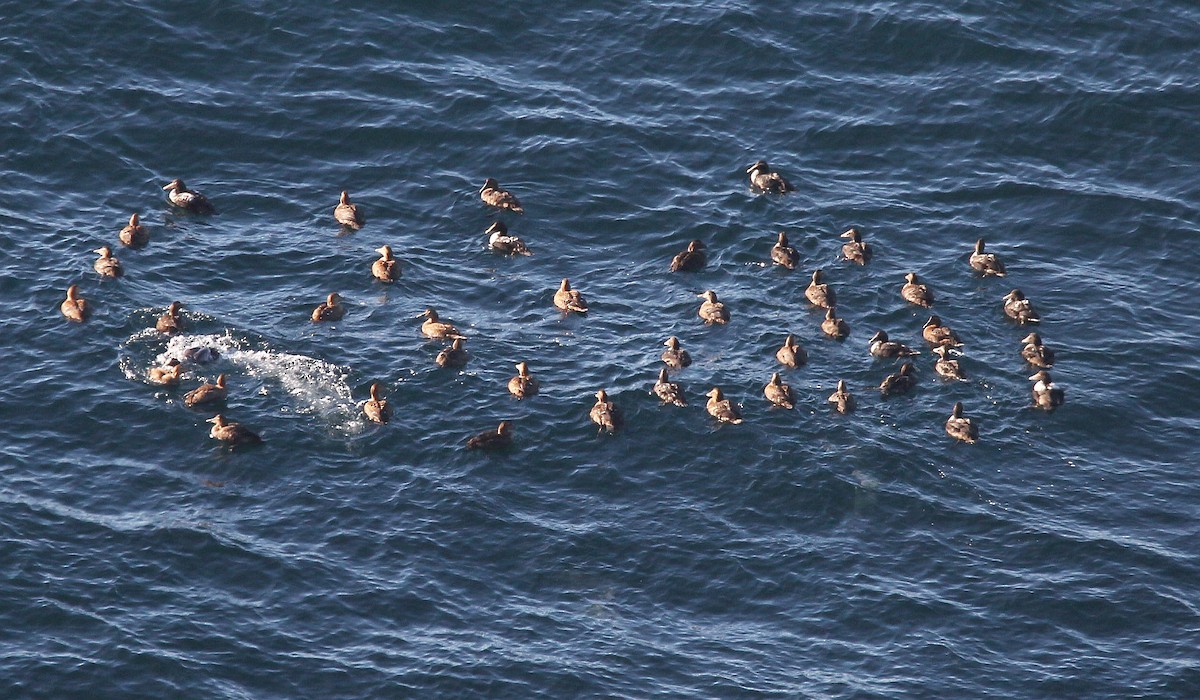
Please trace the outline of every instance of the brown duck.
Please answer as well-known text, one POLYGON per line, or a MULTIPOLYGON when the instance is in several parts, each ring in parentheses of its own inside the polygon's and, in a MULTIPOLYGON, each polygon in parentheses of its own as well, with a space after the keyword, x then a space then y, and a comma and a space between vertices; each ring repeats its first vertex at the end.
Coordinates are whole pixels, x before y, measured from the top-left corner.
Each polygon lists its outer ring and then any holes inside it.
POLYGON ((699 296, 705 299, 699 308, 698 313, 699 317, 703 320, 706 325, 710 325, 717 324, 721 325, 729 323, 730 317, 730 313, 725 304, 717 300, 716 293, 710 289, 697 296, 699 296))
POLYGON ((605 390, 601 389, 595 394, 597 401, 590 410, 589 415, 591 421, 610 434, 615 433, 622 424, 622 416, 617 406, 609 399, 605 390))
POLYGON ((231 445, 243 445, 258 444, 263 442, 262 438, 239 423, 227 421, 221 414, 217 414, 206 422, 213 423, 210 433, 210 437, 231 445))
POLYGON ((836 311, 834 307, 830 307, 826 311, 825 317, 821 324, 821 329, 824 334, 835 339, 843 339, 849 335, 850 329, 847 323, 841 318, 836 317, 836 311))
POLYGON ((771 259, 774 264, 779 265, 789 270, 794 270, 799 262, 799 255, 795 248, 790 245, 785 232, 779 231, 777 241, 771 250, 771 259))
POLYGON ((938 315, 931 315, 922 328, 922 336, 931 346, 944 345, 950 347, 961 347, 963 344, 954 331, 948 326, 944 325, 938 315))
POLYGON ((141 247, 146 245, 149 241, 149 232, 140 222, 139 216, 136 212, 131 215, 128 225, 121 229, 118 235, 120 242, 125 245, 131 247, 141 247))
POLYGON ((214 207, 205 196, 193 190, 188 189, 181 179, 176 179, 161 188, 168 192, 168 199, 172 205, 194 213, 210 214, 214 212, 214 207))
POLYGON ((899 371, 886 377, 880 385, 881 397, 886 398, 893 395, 906 393, 914 387, 916 383, 916 378, 913 372, 913 366, 910 362, 906 362, 900 367, 899 371))
POLYGON ((523 209, 515 196, 509 192, 501 188, 496 180, 492 178, 487 178, 480 191, 480 198, 486 204, 493 207, 510 210, 516 213, 523 213, 523 209))
POLYGON ((511 446, 513 442, 511 421, 501 421, 495 430, 482 432, 468 439, 466 445, 468 449, 495 450, 511 446))
POLYGON ((341 298, 339 294, 331 292, 328 296, 326 301, 318 305, 313 311, 310 318, 314 322, 329 322, 341 320, 345 314, 345 308, 341 303, 341 298))
POLYGON ((1007 316, 1022 325, 1040 322, 1040 318, 1030 302, 1019 289, 1014 289, 1003 298, 1003 309, 1007 316))
POLYGON ((737 408, 732 402, 724 397, 723 393, 719 387, 714 387, 705 395, 709 398, 706 404, 706 411, 719 422, 735 424, 741 424, 743 420, 737 408))
POLYGON ((429 339, 458 338, 462 337, 454 325, 448 322, 441 321, 437 312, 431 308, 427 308, 423 315, 426 319, 421 326, 421 333, 429 339))
POLYGON ((826 308, 832 308, 836 306, 836 296, 834 290, 827 284, 823 282, 823 271, 817 268, 812 275, 812 280, 805 291, 806 298, 815 306, 826 308))
POLYGON ((463 346, 464 341, 460 336, 453 339, 451 347, 445 348, 436 356, 435 361, 438 366, 445 368, 459 368, 464 366, 468 363, 470 356, 463 346))
POLYGON ((806 364, 808 358, 806 350, 798 344, 793 334, 788 334, 782 346, 776 351, 775 356, 778 362, 783 365, 790 368, 797 368, 806 364))
POLYGON ((840 237, 850 239, 848 243, 843 244, 842 249, 843 258, 848 261, 856 263, 860 265, 865 265, 870 259, 874 250, 862 241, 861 232, 857 227, 852 227, 840 235, 840 237))
POLYGON ((342 191, 340 197, 339 202, 335 207, 333 213, 336 221, 343 226, 355 230, 360 229, 365 223, 365 219, 359 207, 351 202, 347 191, 342 191))
POLYGON ((961 381, 965 381, 966 377, 961 368, 958 360, 947 358, 950 351, 949 346, 941 345, 933 346, 933 352, 939 357, 935 362, 935 370, 938 375, 948 379, 952 379, 961 381))
POLYGON ((177 359, 172 358, 167 362, 165 366, 157 367, 151 367, 147 372, 148 381, 152 384, 171 387, 179 385, 184 369, 182 363, 177 359))
POLYGON ((100 256, 94 263, 94 268, 97 273, 104 277, 116 278, 123 275, 123 269, 118 259, 112 255, 111 249, 107 246, 103 246, 93 251, 100 256))
POLYGON ((173 301, 162 315, 156 320, 156 328, 159 332, 170 335, 173 335, 182 331, 184 326, 181 314, 181 303, 177 301, 173 301))
POLYGON ((78 296, 78 286, 73 284, 69 286, 66 292, 66 298, 60 305, 60 312, 69 320, 75 322, 84 322, 90 315, 91 310, 88 301, 78 296))
POLYGON ((370 387, 370 399, 363 405, 363 412, 366 418, 374 423, 385 424, 389 422, 393 413, 392 409, 388 401, 381 397, 380 384, 377 382, 373 382, 370 387))
POLYGON ((843 414, 847 414, 851 412, 855 409, 855 399, 849 392, 846 384, 844 380, 839 380, 836 391, 829 396, 828 401, 833 404, 836 411, 843 414))
POLYGON ((563 277, 558 290, 554 293, 553 302, 555 307, 564 312, 588 313, 588 308, 587 302, 579 291, 572 288, 568 279, 563 277))
POLYGON ((184 404, 189 407, 196 407, 217 405, 225 402, 227 398, 226 375, 222 373, 216 379, 215 383, 206 383, 187 393, 184 397, 184 404))
POLYGON ((969 259, 969 265, 976 271, 981 273, 985 276, 993 276, 1002 277, 1006 275, 1005 267, 999 257, 992 253, 988 253, 984 251, 985 242, 982 238, 977 240, 974 250, 969 259))
POLYGON ((663 405, 670 404, 678 406, 686 406, 686 402, 683 396, 683 392, 681 387, 678 383, 669 381, 666 367, 660 369, 657 381, 654 385, 652 390, 654 395, 659 398, 663 405))
POLYGON ((1021 355, 1030 365, 1040 368, 1048 368, 1054 365, 1054 351, 1044 345, 1038 333, 1032 332, 1025 337, 1021 342, 1026 344, 1021 351, 1021 355))
POLYGON ((393 256, 390 246, 385 245, 375 250, 381 257, 372 264, 372 274, 374 278, 386 283, 394 283, 401 275, 401 269, 398 262, 393 256))
POLYGON ((510 379, 507 386, 509 392, 518 399, 523 399, 536 395, 539 390, 539 382, 529 371, 527 362, 523 361, 516 364, 518 374, 510 379))
POLYGON ((795 404, 794 394, 790 386, 782 382, 779 373, 774 372, 770 381, 764 386, 764 395, 769 402, 776 406, 787 409, 793 409, 795 404))
POLYGON ((667 349, 661 354, 661 361, 671 369, 676 370, 685 368, 691 365, 692 360, 688 351, 682 349, 679 341, 676 336, 671 336, 664 343, 667 349))
POLYGON ((691 240, 688 245, 687 248, 674 256, 669 267, 670 271, 675 272, 681 271, 686 272, 693 272, 702 269, 706 264, 706 256, 704 244, 699 240, 691 240))
POLYGON ((758 160, 746 169, 752 187, 771 193, 783 193, 795 191, 794 186, 778 173, 771 170, 769 164, 763 160, 758 160))
POLYGON ((932 293, 925 284, 921 283, 915 273, 909 272, 905 277, 906 282, 902 287, 900 291, 902 297, 910 303, 927 308, 932 306, 934 302, 934 297, 932 293))
POLYGON ((1055 385, 1049 373, 1043 369, 1028 378, 1035 382, 1031 391, 1035 407, 1049 411, 1063 404, 1065 400, 1065 393, 1063 389, 1055 385))
POLYGON ((978 437, 978 427, 973 419, 963 415, 964 408, 962 402, 956 402, 953 408, 952 413, 945 425, 945 430, 948 435, 956 440, 970 444, 974 444, 978 437))

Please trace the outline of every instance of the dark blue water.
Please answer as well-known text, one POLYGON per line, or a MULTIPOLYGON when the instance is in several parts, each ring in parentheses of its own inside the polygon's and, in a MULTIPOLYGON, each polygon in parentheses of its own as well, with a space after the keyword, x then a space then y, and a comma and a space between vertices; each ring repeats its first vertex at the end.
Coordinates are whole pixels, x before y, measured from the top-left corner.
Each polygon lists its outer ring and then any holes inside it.
POLYGON ((1191 3, 787 3, 521 4, 327 7, 324 3, 49 3, 6 11, 0 51, 7 77, 0 91, 0 324, 6 380, 0 384, 0 696, 7 698, 587 697, 838 698, 1200 698, 1200 487, 1195 476, 1200 357, 1195 353, 1200 85, 1200 10, 1191 3), (937 294, 936 312, 964 338, 965 383, 939 381, 925 352, 915 393, 883 402, 874 388, 896 365, 869 357, 865 341, 878 328, 918 348, 926 313, 898 296, 905 272, 916 271, 937 294), (1031 410, 1019 327, 1004 319, 999 299, 1017 286, 1037 305, 1068 403, 1052 414, 1031 410), (263 448, 229 451, 208 438, 208 413, 184 408, 181 394, 222 372, 229 374, 228 416, 263 434, 263 448), (486 251, 484 230, 497 217, 476 196, 489 175, 520 196, 527 213, 503 217, 535 255, 508 259, 486 251), (461 327, 473 358, 463 372, 437 369, 416 317, 430 305, 461 327), (663 409, 649 394, 665 337, 676 334, 696 360, 678 375, 692 405, 663 409), (844 344, 825 339, 802 291, 815 268, 824 269, 853 332, 844 344), (796 411, 771 410, 761 394, 788 331, 809 350, 809 365, 783 374, 799 396, 796 411), (192 371, 178 390, 149 386, 145 371, 193 345, 219 348, 221 361, 192 371), (207 218, 171 210, 160 187, 175 176, 209 195, 219 212, 207 218), (489 456, 462 449, 467 437, 504 419, 516 425, 516 448, 489 456), (782 197, 752 193, 743 170, 766 157, 799 191, 782 197), (626 430, 601 437, 586 416, 599 387, 625 409, 626 430), (745 424, 719 426, 703 411, 703 393, 716 384, 743 407, 745 424), (667 273, 667 261, 693 237, 709 245, 709 267, 694 275, 667 273), (838 233, 855 224, 877 251, 866 268, 840 262, 838 233), (977 237, 1007 261, 1008 279, 977 278, 966 259, 977 237), (358 410, 376 380, 398 409, 392 425, 366 425, 358 410), (955 400, 981 425, 978 445, 955 444, 942 429, 955 400), (375 248, 387 243, 403 262, 402 280, 387 288, 369 276, 375 248), (590 315, 562 317, 550 301, 563 276, 588 296, 590 315), (728 327, 705 328, 696 316, 702 290, 714 289, 733 311, 728 327), (330 216, 343 188, 366 210, 367 227, 348 235, 330 216), (56 308, 72 282, 96 308, 86 325, 67 324, 56 308), (541 395, 518 403, 503 388, 522 359, 542 381, 541 395), (793 274, 765 264, 777 230, 787 231, 802 260, 793 274), (172 299, 185 305, 188 334, 168 341, 151 328, 172 299), (135 210, 152 231, 145 250, 119 247, 115 235, 135 210), (349 306, 342 323, 314 326, 307 314, 334 290, 349 306), (112 244, 127 276, 100 281, 90 250, 112 244), (843 378, 860 400, 855 415, 833 415, 824 399, 843 378))

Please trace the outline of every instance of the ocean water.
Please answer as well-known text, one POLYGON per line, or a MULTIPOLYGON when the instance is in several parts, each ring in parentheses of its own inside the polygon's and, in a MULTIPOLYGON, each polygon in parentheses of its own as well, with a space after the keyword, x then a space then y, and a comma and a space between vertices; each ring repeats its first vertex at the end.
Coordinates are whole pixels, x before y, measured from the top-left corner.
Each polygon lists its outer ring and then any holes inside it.
POLYGON ((1200 381, 1197 329, 1200 7, 1182 2, 743 3, 393 3, 331 7, 313 2, 75 3, 53 0, 7 11, 0 52, 8 76, 0 90, 0 314, 6 375, 0 393, 0 698, 696 698, 1200 698, 1200 483, 1195 477, 1200 381), (1000 297, 1016 287, 1036 304, 1067 403, 1053 414, 1031 409, 1021 329, 1003 316, 1000 297), (939 380, 919 331, 928 314, 898 296, 910 270, 932 286, 936 312, 963 337, 964 383, 939 380), (183 407, 182 393, 221 373, 229 375, 228 416, 263 434, 264 446, 230 451, 208 438, 208 413, 183 407), (879 328, 919 349, 916 391, 883 401, 875 387, 897 364, 870 357, 866 340, 879 328), (473 358, 463 371, 439 369, 418 325, 427 306, 459 325, 473 358), (661 408, 650 394, 664 338, 677 334, 696 362, 677 374, 691 405, 661 408), (798 397, 795 411, 771 410, 761 394, 787 332, 809 351, 808 365, 782 373, 798 397), (824 338, 803 292, 813 269, 823 269, 852 333, 843 343, 824 338), (194 346, 220 350, 218 362, 193 368, 178 390, 148 385, 145 372, 194 346), (172 210, 160 187, 176 176, 209 196, 218 212, 206 217, 172 210), (798 188, 784 197, 752 192, 744 169, 764 157, 798 188), (505 419, 515 424, 515 447, 487 455, 463 449, 466 438, 505 419), (535 253, 511 259, 486 251, 484 229, 501 218, 535 253), (586 415, 600 387, 624 410, 625 428, 599 435, 586 415), (489 211, 476 192, 492 176, 523 200, 524 216, 489 211), (718 425, 704 412, 704 392, 715 385, 743 408, 743 425, 718 425), (710 263, 699 274, 668 273, 669 258, 695 237, 707 243, 710 263), (977 237, 1007 262, 1007 279, 976 277, 966 260, 977 237), (955 400, 981 425, 977 445, 955 444, 942 428, 955 400), (865 268, 839 261, 840 232, 855 224, 876 252, 865 268), (397 409, 391 425, 366 424, 359 409, 376 380, 397 409), (565 276, 590 300, 587 317, 559 315, 550 297, 565 276), (704 289, 714 289, 733 311, 729 326, 706 328, 695 315, 704 289), (68 324, 56 309, 72 282, 95 308, 87 324, 68 324), (400 258, 404 275, 391 287, 372 280, 369 266, 384 243, 400 258), (540 395, 518 403, 504 389, 522 359, 542 382, 540 395), (331 217, 341 189, 365 210, 366 227, 344 232, 331 217), (187 333, 166 339, 152 325, 171 300, 184 303, 187 333), (115 236, 135 210, 152 231, 146 249, 124 249, 115 236), (802 256, 796 272, 769 266, 769 249, 782 229, 802 256), (90 251, 107 243, 126 266, 122 280, 100 280, 90 251), (334 290, 346 298, 343 322, 311 324, 310 310, 334 290), (824 398, 845 378, 860 404, 851 416, 834 415, 824 398))

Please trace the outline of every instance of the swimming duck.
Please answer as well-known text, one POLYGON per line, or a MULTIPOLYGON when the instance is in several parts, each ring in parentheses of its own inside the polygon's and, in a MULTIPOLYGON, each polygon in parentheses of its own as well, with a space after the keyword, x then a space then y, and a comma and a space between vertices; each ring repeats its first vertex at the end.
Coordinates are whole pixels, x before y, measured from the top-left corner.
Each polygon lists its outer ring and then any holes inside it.
POLYGON ((445 348, 436 356, 435 361, 438 366, 445 368, 457 368, 465 366, 469 360, 469 354, 463 346, 463 338, 457 337, 453 339, 451 347, 445 348))
POLYGON ((817 268, 812 275, 812 281, 805 291, 806 298, 814 305, 819 307, 830 308, 836 306, 836 296, 834 290, 827 284, 822 281, 823 277, 823 271, 817 268))
POLYGON ((339 204, 335 206, 334 213, 335 220, 341 225, 354 230, 360 229, 365 223, 365 219, 362 213, 356 204, 351 203, 347 191, 342 191, 340 197, 339 204))
POLYGON ((906 282, 901 289, 901 296, 910 303, 927 308, 932 306, 934 302, 934 298, 932 293, 925 284, 919 282, 917 275, 911 272, 905 275, 906 282))
POLYGON ((218 350, 214 348, 201 346, 194 346, 184 350, 183 355, 186 360, 194 364, 204 365, 213 362, 219 358, 220 354, 218 350))
POLYGON ((344 317, 345 312, 345 308, 340 302, 342 297, 337 293, 330 293, 326 301, 318 305, 313 311, 311 317, 312 322, 339 321, 344 317))
POLYGON ((183 181, 177 178, 161 188, 168 191, 168 197, 171 204, 194 213, 214 213, 214 208, 205 196, 195 191, 187 189, 183 181))
POLYGON ((182 375, 184 371, 184 367, 178 359, 172 358, 163 367, 151 367, 148 371, 147 375, 149 383, 163 386, 177 386, 180 382, 182 375))
POLYGON ((706 404, 706 411, 719 422, 725 422, 735 424, 741 424, 743 420, 737 408, 732 401, 724 398, 723 393, 719 387, 714 387, 705 395, 709 398, 706 404))
POLYGON ((963 402, 956 402, 952 410, 952 414, 945 424, 945 430, 948 435, 956 440, 970 444, 974 444, 978 437, 978 428, 973 419, 963 416, 963 402))
POLYGON ((210 431, 210 437, 231 445, 237 445, 258 444, 263 442, 262 438, 239 423, 227 421, 220 413, 207 421, 214 424, 210 431))
POLYGON ((490 206, 502 209, 507 209, 517 213, 523 213, 523 209, 516 197, 509 192, 501 188, 496 180, 492 178, 487 178, 480 191, 480 197, 484 203, 490 206))
POLYGON ((821 329, 823 333, 832 338, 837 339, 842 339, 848 336, 850 332, 849 326, 843 319, 836 317, 835 308, 831 306, 827 308, 825 317, 821 324, 821 329))
POLYGON ((674 256, 669 267, 670 271, 674 272, 678 271, 691 272, 697 271, 703 268, 706 264, 705 245, 699 240, 691 240, 688 245, 687 248, 674 256))
POLYGON ((553 299, 554 306, 564 312, 588 313, 588 308, 586 301, 578 290, 572 289, 568 279, 563 277, 559 288, 555 293, 553 299))
POLYGON ((669 368, 677 370, 688 367, 692 361, 689 353, 681 347, 677 337, 671 336, 666 340, 664 344, 667 348, 661 355, 661 359, 669 368))
POLYGON ((899 371, 886 377, 880 385, 881 397, 886 398, 892 395, 906 393, 915 386, 916 380, 913 370, 913 365, 909 362, 905 362, 899 369, 899 371))
POLYGON ((172 335, 177 333, 183 330, 183 320, 181 314, 181 304, 177 301, 172 301, 165 313, 164 313, 157 319, 156 326, 157 331, 165 334, 172 335))
POLYGON ((888 334, 884 331, 880 330, 869 340, 869 351, 871 355, 882 358, 907 357, 921 354, 920 353, 899 342, 889 340, 888 334))
POLYGON ((590 419, 602 429, 612 434, 622 425, 622 417, 620 411, 613 402, 609 400, 605 390, 601 389, 595 395, 597 400, 589 412, 590 419))
POLYGON ((969 258, 969 263, 972 268, 986 276, 995 276, 1002 277, 1006 275, 1004 264, 995 254, 984 252, 985 241, 982 238, 977 240, 974 251, 969 258))
POLYGON ((113 256, 111 250, 108 246, 103 246, 93 251, 100 256, 94 263, 94 268, 97 273, 104 277, 109 277, 116 278, 123 275, 123 270, 121 264, 118 259, 113 256))
POLYGON ((510 393, 518 399, 522 399, 536 395, 539 390, 539 381, 531 375, 529 371, 527 362, 523 361, 516 364, 518 374, 510 379, 507 386, 510 393))
POLYGON ((380 258, 373 262, 371 270, 374 278, 386 283, 394 283, 401 275, 401 269, 398 262, 393 256, 390 246, 385 245, 374 251, 380 254, 380 258))
POLYGON ((86 299, 78 297, 78 286, 73 284, 69 286, 66 292, 66 298, 60 305, 60 312, 69 320, 75 322, 84 322, 90 315, 90 306, 86 299))
POLYGON ((751 185, 760 190, 772 193, 782 193, 795 191, 794 186, 778 173, 771 170, 767 162, 763 160, 759 160, 747 168, 751 185))
POLYGON ((429 339, 456 338, 462 337, 454 325, 448 322, 441 321, 436 311, 431 308, 427 308, 423 315, 427 318, 421 325, 421 333, 429 339))
POLYGON ((779 265, 789 270, 794 270, 799 261, 799 255, 795 248, 789 245, 789 242, 785 232, 779 231, 776 244, 771 248, 771 259, 774 264, 779 265))
POLYGON ((697 296, 699 296, 705 299, 699 308, 698 313, 699 317, 703 319, 706 325, 721 324, 727 324, 730 319, 730 313, 725 304, 717 300, 716 293, 710 289, 697 296))
POLYGON ((185 406, 192 407, 216 405, 224 402, 227 398, 226 375, 222 373, 217 378, 214 384, 206 383, 185 394, 184 399, 185 406))
POLYGON ((482 432, 468 439, 466 445, 468 449, 494 450, 509 447, 512 443, 512 427, 510 421, 505 420, 500 422, 496 430, 482 432))
POLYGON ((386 399, 381 398, 380 391, 380 384, 377 382, 373 382, 370 387, 370 399, 364 403, 363 412, 367 419, 373 422, 381 424, 385 424, 389 422, 392 416, 393 411, 389 403, 386 399))
POLYGON ((681 387, 678 383, 672 382, 668 379, 667 368, 660 368, 658 378, 652 389, 652 393, 659 398, 663 405, 670 404, 678 406, 686 406, 686 402, 683 396, 683 392, 681 387))
POLYGON ((136 212, 131 215, 128 225, 120 231, 118 236, 121 243, 130 247, 141 247, 146 245, 149 240, 149 235, 148 231, 140 222, 139 216, 136 212))
POLYGON ((806 350, 798 344, 793 334, 788 334, 783 344, 776 352, 775 356, 779 363, 787 367, 793 368, 797 368, 806 364, 808 358, 806 350))
POLYGON ((948 379, 952 379, 962 381, 966 381, 966 377, 961 368, 958 360, 954 359, 948 359, 947 355, 950 351, 949 347, 944 345, 938 345, 933 347, 933 351, 938 357, 935 363, 935 370, 937 374, 948 379))
POLYGON ((862 242, 861 231, 856 227, 851 227, 839 236, 843 238, 848 238, 851 240, 842 246, 842 253, 845 260, 856 263, 860 265, 864 265, 870 260, 873 250, 866 243, 862 242))
POLYGON ((847 386, 844 380, 839 380, 836 391, 829 396, 828 401, 833 404, 836 411, 843 414, 847 414, 853 411, 856 405, 854 397, 849 392, 847 386))
POLYGON ((510 255, 531 255, 531 251, 527 248, 526 244, 517 237, 508 235, 508 226, 501 221, 496 221, 484 232, 490 235, 488 245, 493 251, 510 255))
POLYGON ((764 394, 767 400, 776 406, 787 409, 793 409, 795 404, 794 395, 793 391, 789 385, 783 383, 778 372, 774 372, 770 381, 764 386, 764 394))
POLYGON ((1022 325, 1040 322, 1040 319, 1029 301, 1019 289, 1013 289, 1010 293, 1003 298, 1003 306, 1005 314, 1022 325))
POLYGON ((1032 396, 1035 407, 1048 411, 1062 405, 1065 399, 1065 391, 1054 384, 1048 372, 1044 370, 1040 370, 1028 379, 1035 382, 1032 388, 1032 396))
POLYGON ((1025 337, 1021 342, 1026 344, 1021 351, 1021 355, 1030 365, 1040 368, 1047 368, 1053 366, 1054 362, 1054 351, 1043 345, 1041 338, 1036 332, 1032 332, 1025 337))
POLYGON ((940 317, 936 315, 931 315, 922 328, 922 334, 924 339, 932 345, 943 345, 951 347, 961 347, 962 343, 955 332, 948 326, 942 324, 940 317))

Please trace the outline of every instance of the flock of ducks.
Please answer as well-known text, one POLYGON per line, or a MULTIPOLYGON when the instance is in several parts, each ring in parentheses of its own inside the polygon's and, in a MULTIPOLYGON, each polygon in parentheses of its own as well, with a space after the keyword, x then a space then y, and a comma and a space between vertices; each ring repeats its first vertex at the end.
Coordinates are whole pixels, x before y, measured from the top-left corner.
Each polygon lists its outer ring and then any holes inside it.
MULTIPOLYGON (((1021 357, 1038 372, 1031 376, 1033 406, 1050 411, 1064 403, 1064 393, 1045 371, 1054 364, 1054 354, 1033 331, 1022 340, 1021 357)), ((911 358, 922 354, 878 330, 868 341, 868 352, 876 358, 905 360, 896 372, 885 377, 878 387, 882 398, 909 392, 917 382, 911 358)), ((922 336, 937 357, 933 367, 939 376, 954 380, 966 379, 957 359, 963 344, 956 333, 934 313, 922 327, 922 336)), ((427 308, 420 329, 425 338, 450 342, 435 358, 439 367, 456 368, 466 365, 470 357, 461 334, 453 324, 442 320, 434 308, 427 308)), ((686 406, 683 389, 668 373, 688 367, 693 360, 674 335, 665 341, 661 369, 651 392, 665 405, 686 406)), ((820 330, 830 338, 843 341, 850 333, 849 325, 836 314, 837 295, 819 268, 813 271, 804 296, 813 306, 826 309, 820 330)), ((170 204, 191 213, 212 214, 215 209, 206 197, 176 179, 164 186, 170 204)), ((227 444, 243 445, 263 442, 256 433, 218 413, 211 420, 210 437, 227 444)), ((202 385, 184 394, 185 406, 203 409, 222 407, 227 397, 227 376, 221 373, 214 383, 202 385)), ((781 195, 796 189, 761 159, 746 169, 753 190, 781 195)), ((600 388, 588 416, 602 431, 615 434, 623 424, 620 408, 600 388)), ((485 232, 490 250, 507 255, 530 255, 529 249, 521 239, 510 235, 504 221, 496 221, 485 232)), ((719 386, 707 391, 706 411, 718 422, 736 424, 744 422, 737 404, 725 397, 719 386)), ((502 211, 524 213, 518 198, 488 177, 479 192, 482 203, 502 211)), ((1040 323, 1035 309, 1019 289, 1014 289, 1002 298, 1004 315, 1021 325, 1040 323)), ((978 426, 957 401, 945 425, 946 433, 959 442, 974 443, 978 438, 978 426)), ((670 272, 697 272, 707 264, 706 247, 701 240, 692 240, 669 263, 670 272)), ((512 445, 513 422, 504 420, 494 429, 469 437, 467 448, 491 450, 512 445)), ((703 291, 697 314, 706 325, 727 324, 732 313, 712 289, 703 291)), ((874 253, 855 226, 843 233, 842 259, 853 264, 866 265, 874 253)), ((979 240, 969 258, 970 267, 983 276, 1005 277, 1004 263, 979 240)), ((552 297, 554 306, 565 313, 588 314, 586 298, 564 278, 552 297)), ((931 289, 911 271, 899 291, 904 302, 929 309, 936 303, 931 289)), ((517 373, 507 384, 508 391, 519 400, 536 396, 540 385, 524 361, 516 364, 517 373)), ((372 422, 386 424, 394 413, 377 382, 370 385, 370 398, 363 406, 363 415, 372 422)), ((187 366, 175 358, 148 370, 147 381, 160 386, 179 386, 187 366)), ((776 371, 762 391, 769 404, 784 409, 794 409, 795 393, 776 371)), ((355 231, 365 225, 365 215, 343 190, 333 213, 338 224, 355 231)), ((373 277, 383 283, 396 282, 402 271, 389 246, 383 245, 371 267, 373 277)), ((799 368, 808 362, 808 355, 791 333, 774 355, 784 368, 799 368)), ((72 283, 59 310, 69 321, 84 322, 91 308, 72 283)), ((772 263, 792 271, 800 265, 800 256, 781 231, 770 253, 772 263)), ((312 322, 332 322, 344 318, 345 310, 338 293, 332 293, 311 312, 312 322)), ((149 233, 135 212, 117 237, 123 245, 137 248, 149 243, 149 233)), ((175 300, 157 320, 154 328, 166 335, 178 334, 184 327, 181 304, 175 300)), ((124 269, 107 245, 96 249, 95 271, 103 277, 121 277, 124 269)), ((828 399, 834 410, 844 414, 854 411, 857 402, 841 379, 828 399)))

